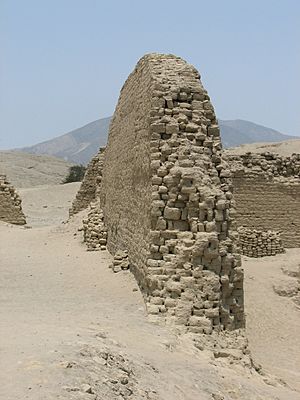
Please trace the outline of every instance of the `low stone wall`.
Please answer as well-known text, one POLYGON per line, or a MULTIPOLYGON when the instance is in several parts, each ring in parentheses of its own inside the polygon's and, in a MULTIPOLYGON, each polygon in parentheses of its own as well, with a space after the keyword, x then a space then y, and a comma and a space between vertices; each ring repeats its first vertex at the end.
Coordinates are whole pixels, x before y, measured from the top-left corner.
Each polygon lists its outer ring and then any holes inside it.
POLYGON ((190 331, 210 333, 214 330, 231 329, 244 327, 243 290, 243 272, 236 244, 237 234, 234 219, 234 205, 229 167, 222 161, 219 129, 213 108, 208 95, 200 81, 198 72, 179 57, 153 54, 143 57, 124 85, 111 123, 105 157, 100 194, 100 199, 108 232, 107 240, 108 250, 115 255, 119 250, 128 251, 129 262, 144 295, 149 313, 166 317, 190 331))
POLYGON ((234 196, 236 203, 236 219, 238 226, 243 226, 252 229, 264 231, 272 230, 281 232, 282 243, 284 247, 300 247, 300 154, 294 154, 290 157, 283 157, 270 153, 254 154, 248 153, 242 156, 230 155, 225 155, 230 166, 233 176, 234 192, 234 196))
POLYGON ((94 156, 88 165, 85 175, 79 190, 75 198, 69 211, 69 215, 71 216, 87 208, 90 204, 90 203, 96 199, 97 195, 96 193, 100 185, 102 177, 102 171, 104 158, 104 154, 105 148, 100 148, 98 155, 94 156))
POLYGON ((238 229, 239 237, 239 242, 241 254, 250 257, 256 257, 273 256, 284 252, 281 237, 279 232, 269 231, 262 231, 241 227, 238 229))
POLYGON ((22 210, 21 201, 20 197, 16 192, 14 188, 7 180, 5 175, 0 175, 0 220, 5 222, 14 224, 18 225, 22 225, 26 224, 25 216, 22 210))
POLYGON ((296 180, 300 178, 300 154, 293 154, 288 157, 279 156, 278 154, 267 152, 257 154, 249 152, 242 155, 230 155, 227 150, 226 158, 230 164, 231 168, 235 173, 235 175, 243 172, 249 176, 259 176, 271 180, 278 178, 295 178, 296 180))
POLYGON ((90 210, 87 216, 83 221, 84 241, 87 245, 87 249, 90 251, 106 250, 107 236, 107 230, 104 224, 103 219, 104 219, 103 212, 100 207, 100 203, 96 200, 90 204, 90 210))

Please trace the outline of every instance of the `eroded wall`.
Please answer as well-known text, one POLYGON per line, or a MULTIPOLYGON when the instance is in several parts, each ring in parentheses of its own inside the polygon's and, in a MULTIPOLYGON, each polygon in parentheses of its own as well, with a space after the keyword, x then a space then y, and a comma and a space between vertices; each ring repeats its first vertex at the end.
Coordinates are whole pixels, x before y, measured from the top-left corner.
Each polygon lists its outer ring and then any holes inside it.
POLYGON ((244 327, 243 293, 243 272, 236 246, 237 234, 234 222, 232 187, 228 165, 221 159, 221 145, 219 129, 212 104, 195 68, 177 56, 152 54, 142 58, 124 85, 111 123, 105 157, 100 193, 100 200, 108 233, 107 244, 109 251, 127 250, 130 263, 145 296, 149 313, 162 315, 191 331, 209 333, 214 330, 244 327))
POLYGON ((13 224, 22 225, 26 224, 26 220, 22 210, 21 201, 20 197, 16 192, 14 188, 8 181, 5 175, 0 175, 0 220, 9 223, 13 224))
POLYGON ((271 230, 281 232, 282 243, 284 247, 300 247, 300 155, 295 154, 290 157, 281 157, 272 153, 256 154, 249 153, 243 156, 233 156, 229 157, 228 161, 233 172, 234 192, 236 204, 236 219, 239 226, 266 231, 271 230))
POLYGON ((101 182, 102 174, 102 170, 104 155, 105 148, 100 148, 99 152, 92 158, 87 167, 85 175, 80 187, 79 191, 77 193, 75 198, 69 211, 69 215, 71 216, 87 208, 91 202, 95 200, 97 196, 97 191, 101 182))

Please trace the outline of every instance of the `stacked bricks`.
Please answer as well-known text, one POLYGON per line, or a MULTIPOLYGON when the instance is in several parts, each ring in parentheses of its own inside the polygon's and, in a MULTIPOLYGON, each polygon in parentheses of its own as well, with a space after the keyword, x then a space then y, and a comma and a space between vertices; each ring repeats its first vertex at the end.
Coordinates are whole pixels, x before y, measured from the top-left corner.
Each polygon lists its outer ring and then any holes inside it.
POLYGON ((107 236, 107 230, 105 227, 103 220, 103 212, 100 207, 99 201, 94 201, 96 202, 91 203, 89 212, 88 213, 87 218, 83 220, 84 242, 86 243, 88 251, 93 251, 106 250, 107 236))
POLYGON ((239 238, 239 242, 240 246, 241 254, 250 257, 255 257, 274 256, 284 252, 284 250, 279 232, 271 231, 265 231, 255 230, 243 227, 238 228, 239 238))
POLYGON ((0 175, 0 220, 13 224, 22 225, 26 224, 25 216, 22 210, 21 201, 20 197, 16 192, 14 188, 8 181, 5 175, 0 175))
POLYGON ((71 209, 69 211, 69 215, 71 216, 87 208, 91 202, 95 200, 97 196, 97 189, 101 183, 103 162, 104 158, 104 152, 105 148, 100 148, 100 149, 97 155, 93 157, 89 164, 88 163, 87 169, 79 190, 74 201, 73 201, 71 209))
POLYGON ((128 270, 130 266, 128 258, 128 253, 129 252, 120 250, 115 253, 112 265, 110 267, 115 273, 119 272, 123 270, 128 270))
POLYGON ((243 226, 252 230, 266 231, 271 230, 276 232, 280 230, 283 246, 286 247, 300 247, 300 154, 293 154, 289 157, 283 157, 269 152, 259 154, 249 153, 240 156, 227 154, 226 159, 230 165, 233 177, 234 189, 234 195, 236 202, 236 219, 238 226, 243 226))
POLYGON ((225 329, 231 330, 244 327, 243 290, 243 272, 237 246, 237 233, 234 218, 235 213, 229 167, 222 159, 220 133, 213 107, 195 68, 178 57, 171 55, 150 54, 141 59, 123 87, 110 128, 103 169, 100 198, 108 233, 107 249, 113 254, 120 250, 127 250, 130 264, 144 295, 149 313, 159 315, 191 332, 208 333, 225 329))
POLYGON ((280 156, 277 154, 269 152, 259 153, 259 154, 248 152, 241 155, 230 155, 228 150, 226 157, 232 169, 236 174, 241 173, 245 173, 249 176, 263 176, 264 178, 272 180, 278 178, 294 178, 298 180, 300 179, 300 154, 295 153, 287 157, 280 156))

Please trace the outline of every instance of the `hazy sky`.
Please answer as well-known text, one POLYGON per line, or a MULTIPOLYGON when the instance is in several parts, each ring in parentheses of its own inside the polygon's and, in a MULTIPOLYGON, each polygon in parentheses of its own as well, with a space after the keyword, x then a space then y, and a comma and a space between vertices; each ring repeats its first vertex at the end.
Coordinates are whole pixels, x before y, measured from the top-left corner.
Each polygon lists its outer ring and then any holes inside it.
POLYGON ((300 135, 300 0, 292 0, 143 0, 0 0, 0 46, 1 50, 0 81, 0 148, 8 148, 33 144, 62 134, 92 121, 112 114, 119 95, 120 88, 140 57, 149 52, 175 53, 196 66, 211 97, 219 119, 245 119, 268 126, 288 134, 300 135))

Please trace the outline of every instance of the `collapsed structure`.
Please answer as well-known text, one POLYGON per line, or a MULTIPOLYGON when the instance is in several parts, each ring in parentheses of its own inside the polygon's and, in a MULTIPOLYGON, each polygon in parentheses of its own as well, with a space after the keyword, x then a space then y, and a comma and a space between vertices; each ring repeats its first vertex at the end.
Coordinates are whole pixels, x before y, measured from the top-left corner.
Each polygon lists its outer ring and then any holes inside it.
MULTIPOLYGON (((145 297, 148 313, 162 315, 193 332, 210 333, 214 330, 232 329, 244 327, 243 288, 243 272, 237 246, 237 233, 234 218, 234 204, 229 166, 222 160, 220 133, 213 107, 206 91, 202 85, 197 70, 180 58, 172 55, 149 54, 141 59, 123 87, 110 127, 102 172, 101 181, 97 183, 100 197, 100 214, 107 230, 105 237, 108 250, 113 254, 121 251, 126 252, 132 270, 145 297)), ((97 233, 91 217, 85 226, 97 233)), ((95 218, 95 209, 89 214, 95 218)), ((81 207, 75 206, 75 213, 81 207)))
POLYGON ((13 224, 22 225, 26 224, 25 216, 22 210, 21 201, 20 197, 16 192, 14 188, 8 181, 5 175, 0 175, 0 220, 9 223, 13 224))

